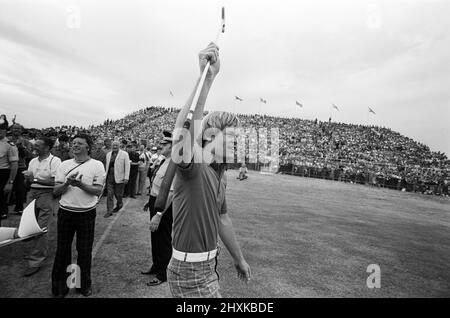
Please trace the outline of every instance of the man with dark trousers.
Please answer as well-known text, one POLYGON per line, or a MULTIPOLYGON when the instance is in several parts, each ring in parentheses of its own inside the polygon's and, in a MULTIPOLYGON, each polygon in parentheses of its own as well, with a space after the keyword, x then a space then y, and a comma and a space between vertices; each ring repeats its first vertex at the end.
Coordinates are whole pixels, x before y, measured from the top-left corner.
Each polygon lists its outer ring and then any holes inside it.
POLYGON ((156 212, 154 206, 157 197, 168 166, 170 161, 170 156, 172 149, 172 134, 167 131, 163 131, 164 137, 160 144, 162 148, 161 153, 163 157, 155 173, 151 189, 149 201, 144 208, 145 212, 150 208, 150 223, 151 237, 152 259, 153 263, 149 271, 141 273, 147 275, 151 275, 151 280, 146 284, 149 286, 155 286, 167 281, 167 267, 171 258, 172 252, 172 239, 171 235, 173 219, 172 218, 172 197, 173 189, 171 188, 167 199, 165 212, 156 212))
POLYGON ((131 167, 130 165, 130 169, 129 182, 126 184, 125 189, 125 193, 124 197, 136 198, 136 187, 137 179, 139 164, 139 155, 136 150, 134 144, 130 144, 126 146, 126 148, 129 156, 131 167))
POLYGON ((66 296, 69 291, 67 270, 72 261, 72 243, 76 234, 77 263, 78 267, 75 277, 77 291, 86 297, 92 295, 91 278, 92 250, 94 241, 96 210, 98 198, 102 193, 106 175, 105 168, 101 162, 90 158, 89 154, 93 146, 91 136, 80 134, 74 137, 72 147, 74 159, 63 161, 57 170, 53 194, 60 197, 57 224, 57 244, 52 273, 52 292, 55 297, 61 298, 66 296))

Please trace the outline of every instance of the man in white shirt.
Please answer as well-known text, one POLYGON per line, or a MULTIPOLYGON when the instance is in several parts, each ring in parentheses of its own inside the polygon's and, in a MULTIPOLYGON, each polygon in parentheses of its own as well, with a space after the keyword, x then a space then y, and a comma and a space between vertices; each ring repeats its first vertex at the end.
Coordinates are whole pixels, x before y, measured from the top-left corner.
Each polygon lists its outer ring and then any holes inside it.
POLYGON ((86 297, 92 295, 91 276, 92 249, 94 238, 96 211, 99 197, 103 191, 106 173, 103 164, 99 161, 90 158, 89 153, 93 146, 92 138, 84 133, 74 137, 72 147, 74 158, 63 162, 56 172, 54 195, 60 196, 57 229, 57 246, 52 274, 52 292, 55 297, 64 297, 68 294, 67 278, 69 274, 66 269, 72 263, 71 252, 73 239, 76 233, 77 240, 76 245, 78 255, 77 263, 80 271, 80 281, 76 281, 77 291, 86 297))
MULTIPOLYGON (((54 142, 48 137, 39 137, 34 144, 34 149, 37 153, 38 157, 32 159, 29 164, 28 170, 23 172, 25 178, 25 182, 32 186, 28 194, 28 203, 36 199, 35 207, 38 224, 42 228, 48 227, 49 222, 54 212, 55 201, 53 195, 56 172, 62 161, 57 157, 53 156, 50 151, 53 147, 54 142)), ((44 234, 34 238, 34 246, 31 252, 26 258, 28 261, 28 267, 24 273, 25 278, 31 276, 38 272, 47 256, 48 250, 48 234, 44 234)))

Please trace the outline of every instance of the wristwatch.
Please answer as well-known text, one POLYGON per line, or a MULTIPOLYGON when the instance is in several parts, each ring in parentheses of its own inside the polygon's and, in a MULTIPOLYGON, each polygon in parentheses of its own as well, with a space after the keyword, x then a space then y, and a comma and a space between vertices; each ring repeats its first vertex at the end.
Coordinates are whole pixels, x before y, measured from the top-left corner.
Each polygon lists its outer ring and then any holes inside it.
POLYGON ((33 180, 34 183, 37 183, 38 181, 37 177, 36 179, 35 177, 33 180))
POLYGON ((9 180, 8 182, 9 184, 13 184, 14 182, 14 180, 9 180))
POLYGON ((162 216, 164 214, 162 212, 158 212, 156 213, 158 216, 162 216))

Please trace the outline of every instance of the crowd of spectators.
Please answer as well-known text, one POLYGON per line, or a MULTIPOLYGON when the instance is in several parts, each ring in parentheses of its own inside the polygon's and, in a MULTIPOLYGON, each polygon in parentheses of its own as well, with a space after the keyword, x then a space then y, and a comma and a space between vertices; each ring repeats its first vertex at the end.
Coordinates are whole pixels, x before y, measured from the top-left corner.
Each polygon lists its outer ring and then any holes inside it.
MULTIPOLYGON (((450 182, 450 161, 444 153, 430 151, 429 147, 388 128, 375 126, 355 125, 335 122, 255 115, 240 114, 239 117, 243 128, 251 129, 257 133, 248 137, 247 144, 259 145, 259 147, 247 147, 245 154, 247 168, 261 170, 263 158, 267 161, 267 154, 271 146, 271 131, 278 130, 279 140, 277 152, 280 158, 275 172, 320 178, 392 188, 400 190, 442 195, 449 195, 448 186, 450 182), (267 129, 267 135, 258 133, 262 129, 267 129)), ((89 133, 99 141, 118 139, 125 143, 135 141, 148 147, 158 144, 162 130, 173 130, 179 109, 151 106, 134 112, 118 120, 107 120, 101 125, 85 127, 59 126, 38 130, 29 128, 23 136, 32 143, 36 135, 43 134, 55 138, 59 148, 69 138, 79 133, 89 133)))
MULTIPOLYGON (((383 127, 358 125, 293 118, 287 118, 253 115, 239 115, 244 127, 265 128, 270 131, 273 127, 279 129, 279 151, 280 157, 279 172, 304 176, 367 184, 407 191, 412 191, 430 194, 449 195, 448 186, 450 182, 450 161, 444 153, 430 151, 429 147, 390 129, 383 127)), ((260 158, 265 155, 260 153, 260 158)))

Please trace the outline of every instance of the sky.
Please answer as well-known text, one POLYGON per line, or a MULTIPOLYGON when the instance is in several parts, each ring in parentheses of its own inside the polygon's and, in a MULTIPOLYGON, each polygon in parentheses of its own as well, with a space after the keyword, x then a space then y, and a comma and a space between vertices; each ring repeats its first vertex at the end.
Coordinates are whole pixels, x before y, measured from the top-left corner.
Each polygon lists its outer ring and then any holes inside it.
POLYGON ((39 128, 69 124, 83 126, 102 123, 107 118, 118 119, 131 112, 147 106, 182 106, 188 98, 199 75, 197 56, 199 51, 215 39, 220 23, 220 8, 226 7, 226 30, 219 40, 221 69, 210 92, 206 109, 248 113, 257 113, 326 121, 331 116, 333 121, 358 124, 371 124, 390 128, 427 145, 434 151, 441 151, 450 156, 450 18, 450 1, 428 0, 294 0, 177 0, 0 0, 0 111, 10 118, 16 113, 18 122, 27 127, 39 128), (332 109, 332 103, 338 105, 339 111, 332 109), (260 103, 259 98, 267 99, 267 104, 260 103), (368 106, 377 114, 368 114, 368 106), (302 108, 295 105, 296 100, 303 104, 302 108), (236 101, 235 96, 242 98, 242 102, 236 101))

